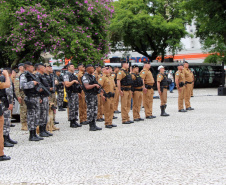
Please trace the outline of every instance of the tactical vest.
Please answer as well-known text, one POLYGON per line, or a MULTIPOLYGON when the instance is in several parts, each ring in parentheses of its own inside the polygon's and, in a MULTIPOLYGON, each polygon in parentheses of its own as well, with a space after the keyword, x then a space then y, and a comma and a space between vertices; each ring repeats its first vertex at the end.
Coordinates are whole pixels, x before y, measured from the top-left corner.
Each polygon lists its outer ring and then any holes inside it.
POLYGON ((143 85, 143 81, 140 75, 138 74, 132 73, 136 78, 133 82, 133 87, 142 87, 143 85))
MULTIPOLYGON (((95 77, 94 76, 87 73, 84 74, 84 75, 89 81, 89 85, 98 84, 98 83, 95 77)), ((84 85, 82 81, 82 87, 85 93, 96 94, 98 94, 99 90, 98 88, 95 88, 97 87, 87 90, 84 85)))
MULTIPOLYGON (((0 98, 8 96, 6 94, 6 90, 4 89, 0 89, 0 98)), ((0 76, 0 82, 5 82, 5 77, 4 76, 0 76)))
POLYGON ((162 74, 160 73, 157 75, 161 75, 165 78, 160 82, 160 86, 168 86, 168 83, 166 74, 162 74))
POLYGON ((120 69, 125 72, 126 76, 121 80, 121 86, 131 86, 133 83, 133 81, 130 73, 127 71, 123 69, 120 69))
MULTIPOLYGON (((68 93, 81 93, 81 89, 80 84, 73 83, 70 87, 66 87, 67 94, 68 93)), ((68 73, 69 75, 69 82, 74 81, 72 80, 77 80, 78 81, 77 75, 76 77, 73 73, 68 73)))
MULTIPOLYGON (((23 90, 25 95, 29 97, 34 96, 39 96, 40 94, 36 89, 34 86, 33 88, 29 89, 25 89, 23 90)), ((22 73, 25 74, 26 79, 27 77, 27 82, 34 81, 34 80, 29 74, 25 72, 26 73, 22 73)))
MULTIPOLYGON (((40 80, 40 81, 49 91, 50 85, 49 87, 49 82, 46 75, 44 75, 38 74, 38 76, 40 80)), ((45 91, 43 91, 39 94, 41 94, 41 96, 49 96, 49 94, 45 91)))
POLYGON ((57 89, 63 89, 64 86, 61 82, 64 82, 63 76, 61 75, 56 77, 58 78, 57 79, 59 83, 60 83, 62 84, 58 84, 57 86, 57 89))

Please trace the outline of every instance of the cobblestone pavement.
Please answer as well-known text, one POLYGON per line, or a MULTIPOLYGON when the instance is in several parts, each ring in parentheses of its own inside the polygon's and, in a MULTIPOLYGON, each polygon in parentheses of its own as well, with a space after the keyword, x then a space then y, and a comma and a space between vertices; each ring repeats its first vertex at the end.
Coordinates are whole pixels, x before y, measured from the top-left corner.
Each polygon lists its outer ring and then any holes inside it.
MULTIPOLYGON (((175 90, 173 94, 169 93, 168 104, 166 112, 170 114, 170 117, 160 117, 160 100, 155 98, 153 111, 157 118, 153 120, 147 120, 129 125, 121 125, 121 116, 112 123, 119 125, 117 128, 109 129, 103 128, 103 131, 93 132, 88 132, 88 126, 75 129, 70 128, 67 119, 66 112, 58 112, 56 121, 60 121, 59 127, 60 131, 54 132, 54 136, 39 142, 28 142, 28 132, 24 132, 20 131, 21 124, 16 123, 16 127, 11 128, 11 138, 16 140, 20 143, 11 148, 5 148, 5 153, 13 158, 9 161, 0 162, 0 184, 101 184, 171 184, 226 184, 226 124, 225 113, 226 97, 217 96, 217 89, 195 89, 194 92, 195 97, 191 98, 191 104, 196 110, 185 113, 177 113, 177 91, 175 90)), ((97 125, 105 127, 103 122, 97 125)), ((141 116, 144 117, 144 112, 142 108, 141 116)))

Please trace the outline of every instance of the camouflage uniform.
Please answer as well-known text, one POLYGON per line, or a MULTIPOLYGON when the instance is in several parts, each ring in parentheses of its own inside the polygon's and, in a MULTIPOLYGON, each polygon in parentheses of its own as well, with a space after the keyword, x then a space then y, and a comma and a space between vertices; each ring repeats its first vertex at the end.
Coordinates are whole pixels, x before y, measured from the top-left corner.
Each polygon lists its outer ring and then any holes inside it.
MULTIPOLYGON (((67 92, 68 101, 69 115, 68 121, 69 119, 69 121, 76 120, 77 122, 78 118, 78 107, 79 105, 78 94, 73 92, 69 95, 67 92)), ((64 82, 68 81, 69 83, 70 81, 69 77, 70 73, 70 72, 67 72, 64 76, 64 82)))
POLYGON ((63 108, 64 93, 64 88, 63 84, 64 80, 62 75, 58 76, 57 75, 57 80, 59 84, 57 86, 56 84, 57 90, 57 100, 58 108, 63 108))
MULTIPOLYGON (((9 109, 7 108, 2 109, 4 110, 4 123, 3 134, 4 136, 8 136, 10 131, 11 115, 11 110, 7 110, 9 109)), ((13 88, 12 81, 10 78, 10 83, 11 83, 10 87, 5 89, 7 97, 7 99, 9 104, 13 104, 13 88)))
MULTIPOLYGON (((45 93, 46 92, 41 92, 41 100, 42 100, 40 104, 40 115, 39 126, 43 126, 47 124, 48 120, 49 104, 48 94, 47 96, 45 93)), ((41 74, 38 72, 35 74, 38 79, 39 77, 40 82, 49 90, 48 82, 46 76, 41 74)))
MULTIPOLYGON (((25 96, 24 100, 25 100, 27 106, 27 121, 28 129, 29 131, 34 130, 35 130, 38 125, 39 125, 40 111, 40 96, 38 94, 40 93, 37 93, 36 96, 25 96)), ((23 73, 20 77, 20 89, 25 90, 27 90, 35 88, 34 82, 32 81, 27 81, 27 79, 25 73, 23 73)))
POLYGON ((19 72, 16 76, 14 83, 15 91, 15 93, 17 97, 21 97, 22 99, 20 105, 20 119, 22 126, 21 130, 27 130, 27 107, 24 101, 25 96, 24 92, 20 89, 19 79, 21 74, 23 73, 19 72))

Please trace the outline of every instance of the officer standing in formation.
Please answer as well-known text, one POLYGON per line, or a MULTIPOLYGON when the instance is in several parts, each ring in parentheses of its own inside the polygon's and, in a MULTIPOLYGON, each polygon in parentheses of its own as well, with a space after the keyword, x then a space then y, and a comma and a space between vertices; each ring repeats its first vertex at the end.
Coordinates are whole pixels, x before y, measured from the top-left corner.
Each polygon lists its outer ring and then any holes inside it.
POLYGON ((19 79, 21 74, 24 73, 25 69, 24 68, 24 64, 22 63, 21 62, 18 66, 19 71, 16 76, 14 83, 15 89, 15 93, 17 97, 18 101, 20 105, 20 120, 22 125, 21 130, 26 131, 28 130, 27 125, 27 109, 26 105, 24 101, 25 95, 23 91, 23 90, 20 89, 19 84, 19 79))
MULTIPOLYGON (((41 97, 40 106, 40 115, 39 123, 40 137, 47 137, 52 136, 54 135, 47 131, 46 130, 46 126, 48 121, 49 107, 49 94, 45 91, 42 90, 40 93, 40 99, 41 97)), ((38 79, 50 92, 53 91, 53 87, 50 87, 46 74, 46 70, 45 65, 40 63, 38 66, 37 71, 37 73, 35 74, 38 79)))
POLYGON ((143 69, 140 73, 140 75, 143 80, 143 104, 144 106, 146 119, 152 119, 157 117, 155 116, 153 116, 152 111, 153 105, 154 85, 155 82, 152 74, 150 70, 151 67, 150 62, 146 61, 144 61, 144 65, 143 69))
POLYGON ((131 99, 132 95, 131 88, 133 81, 131 75, 128 70, 129 70, 129 63, 126 62, 128 61, 123 61, 122 63, 122 67, 119 71, 117 77, 117 84, 120 96, 121 96, 121 108, 122 124, 130 124, 134 122, 130 120, 129 113, 131 105, 131 99))
MULTIPOLYGON (((104 121, 103 116, 103 102, 100 94, 96 95, 98 96, 98 110, 97 117, 97 121, 100 122, 104 121)), ((100 64, 96 64, 95 66, 95 70, 93 74, 96 79, 97 83, 99 80, 99 79, 102 75, 101 71, 102 67, 100 64)))
POLYGON ((122 113, 118 110, 119 96, 119 91, 117 87, 117 75, 119 71, 119 67, 115 66, 117 67, 114 67, 114 72, 112 72, 111 76, 113 77, 115 84, 115 90, 114 105, 114 113, 122 113))
POLYGON ((70 63, 67 65, 68 71, 64 76, 64 81, 67 93, 68 101, 69 115, 70 127, 75 128, 83 126, 77 123, 78 119, 78 115, 79 97, 81 92, 81 88, 77 77, 74 73, 75 69, 73 64, 71 63, 70 63))
POLYGON ((58 111, 65 111, 64 107, 63 109, 64 92, 64 78, 61 74, 60 70, 57 70, 56 73, 57 83, 56 83, 57 99, 58 111))
POLYGON ((183 71, 185 76, 185 102, 186 110, 194 110, 194 108, 192 108, 190 103, 191 93, 192 88, 193 84, 193 74, 189 68, 189 65, 187 61, 184 62, 184 67, 183 71))
MULTIPOLYGON (((45 75, 48 82, 50 88, 51 88, 53 89, 49 92, 51 92, 50 101, 52 103, 54 103, 54 105, 57 109, 57 101, 55 92, 56 90, 55 84, 56 82, 56 78, 55 78, 51 64, 47 63, 44 64, 44 65, 46 68, 45 75)), ((59 122, 56 122, 55 118, 56 112, 53 112, 53 120, 54 124, 59 124, 59 122)))
MULTIPOLYGON (((3 132, 4 140, 4 147, 13 147, 15 143, 16 144, 18 143, 10 138, 9 132, 10 133, 11 116, 11 112, 13 109, 13 85, 11 77, 10 80, 10 87, 5 89, 0 90, 2 95, 5 97, 5 104, 3 104, 3 108, 4 114, 3 112, 4 120, 4 128, 3 132)), ((7 70, 10 78, 11 74, 12 76, 12 70, 10 69, 7 70)), ((5 82, 5 77, 4 80, 5 82)), ((3 77, 2 75, 1 77, 3 77)))
POLYGON ((90 64, 89 63, 86 67, 86 72, 83 76, 82 79, 83 89, 85 93, 85 98, 87 106, 87 119, 89 123, 90 129, 90 131, 93 131, 102 130, 102 128, 96 126, 96 122, 98 105, 98 100, 97 95, 100 88, 97 81, 93 75, 94 71, 94 67, 90 64))
POLYGON ((159 66, 158 68, 159 72, 157 75, 157 84, 158 94, 159 92, 161 102, 160 106, 161 112, 161 116, 168 116, 170 115, 166 113, 165 110, 167 106, 167 93, 168 83, 166 74, 165 73, 164 74, 165 70, 163 66, 159 66))
POLYGON ((141 106, 143 95, 143 80, 140 75, 139 73, 139 69, 138 65, 133 65, 132 68, 132 74, 131 72, 133 83, 132 89, 133 95, 133 115, 134 121, 143 121, 145 120, 140 117, 140 112, 141 106))
POLYGON ((39 124, 40 114, 40 93, 42 89, 39 89, 37 85, 39 83, 36 81, 29 75, 29 73, 33 73, 34 68, 32 63, 30 62, 25 62, 24 65, 24 67, 26 71, 20 75, 20 89, 22 89, 24 91, 25 97, 24 99, 27 106, 27 121, 28 129, 30 133, 29 140, 32 141, 36 141, 43 140, 43 138, 42 138, 37 135, 36 134, 36 129, 39 124))
POLYGON ((184 100, 185 84, 185 77, 183 71, 183 64, 179 64, 178 66, 178 70, 175 75, 175 80, 176 86, 178 90, 178 112, 186 112, 188 111, 184 110, 184 100))
POLYGON ((112 124, 112 122, 114 114, 114 101, 115 83, 113 78, 111 77, 110 68, 109 66, 105 66, 103 69, 103 76, 101 77, 100 78, 98 82, 102 87, 104 91, 105 92, 101 92, 101 97, 103 101, 103 106, 105 121, 105 127, 108 128, 117 127, 117 125, 112 124))
MULTIPOLYGON (((79 114, 80 124, 82 125, 86 125, 88 124, 87 117, 87 106, 85 100, 85 94, 83 88, 81 91, 81 96, 79 98, 79 114)), ((82 84, 82 76, 84 75, 85 69, 84 65, 82 64, 78 64, 78 69, 79 71, 77 75, 79 83, 82 84)))
MULTIPOLYGON (((4 146, 3 129, 4 124, 3 109, 2 110, 3 106, 2 97, 0 94, 0 161, 10 160, 11 158, 8 156, 4 155, 4 150, 3 152, 4 146)), ((5 70, 2 71, 2 76, 3 74, 5 78, 5 82, 0 82, 0 90, 3 90, 10 87, 10 79, 7 71, 5 70)))

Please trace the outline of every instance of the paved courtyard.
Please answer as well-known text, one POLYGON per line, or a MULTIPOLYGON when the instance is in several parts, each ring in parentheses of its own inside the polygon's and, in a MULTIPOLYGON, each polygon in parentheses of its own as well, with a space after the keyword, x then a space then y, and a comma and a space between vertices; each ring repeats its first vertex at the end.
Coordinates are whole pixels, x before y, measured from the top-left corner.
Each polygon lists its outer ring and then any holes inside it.
MULTIPOLYGON (((28 132, 24 132, 20 131, 21 123, 15 123, 17 127, 11 128, 11 138, 16 140, 20 143, 11 148, 5 148, 5 153, 11 156, 12 160, 0 162, 0 184, 96 184, 100 185, 107 184, 189 184, 226 184, 226 97, 217 96, 217 89, 194 89, 194 96, 196 97, 191 98, 191 104, 196 110, 185 113, 177 113, 177 91, 175 90, 173 94, 168 93, 168 104, 166 112, 170 114, 170 117, 160 117, 160 99, 154 99, 153 111, 157 118, 152 120, 147 120, 129 125, 121 125, 121 116, 116 114, 119 118, 112 123, 119 125, 117 128, 108 129, 104 128, 103 122, 96 124, 103 127, 103 131, 93 132, 88 132, 88 126, 74 129, 70 128, 67 119, 66 112, 57 112, 57 119, 60 123, 58 126, 61 131, 55 131, 53 136, 39 142, 28 142, 28 132)), ((141 115, 144 119, 144 111, 142 108, 141 115)))

